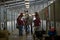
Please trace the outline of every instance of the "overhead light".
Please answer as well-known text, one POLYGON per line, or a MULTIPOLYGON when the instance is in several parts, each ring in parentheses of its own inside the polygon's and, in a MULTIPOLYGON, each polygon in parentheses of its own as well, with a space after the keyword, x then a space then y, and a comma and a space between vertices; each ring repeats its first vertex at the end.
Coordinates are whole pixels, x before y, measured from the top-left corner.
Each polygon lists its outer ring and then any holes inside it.
POLYGON ((29 8, 29 1, 31 0, 24 0, 28 2, 25 2, 26 9, 27 8, 29 8))
POLYGON ((53 1, 50 1, 50 3, 53 3, 53 1))
POLYGON ((30 2, 25 2, 26 5, 30 4, 28 3, 30 2))
POLYGON ((24 1, 28 1, 30 0, 26 0, 24 1))
POLYGON ((29 5, 26 5, 26 8, 29 8, 29 5))
POLYGON ((29 8, 29 6, 26 6, 26 8, 29 8))

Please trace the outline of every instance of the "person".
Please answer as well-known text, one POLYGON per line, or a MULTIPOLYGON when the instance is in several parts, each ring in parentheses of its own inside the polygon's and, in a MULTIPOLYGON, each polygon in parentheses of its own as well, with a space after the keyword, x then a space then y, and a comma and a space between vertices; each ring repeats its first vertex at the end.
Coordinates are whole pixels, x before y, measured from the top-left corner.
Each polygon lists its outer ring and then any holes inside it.
POLYGON ((56 35, 56 31, 54 27, 51 27, 48 32, 48 34, 51 39, 52 40, 56 39, 54 38, 56 35))
POLYGON ((27 35, 29 32, 29 15, 28 14, 24 15, 26 16, 25 21, 25 29, 27 35))
POLYGON ((37 38, 41 40, 42 35, 42 31, 40 26, 41 24, 40 18, 37 12, 35 12, 35 17, 34 24, 35 28, 34 31, 35 29, 34 36, 35 34, 37 38))
POLYGON ((30 17, 28 13, 28 9, 26 12, 25 10, 25 23, 24 21, 25 25, 25 29, 26 35, 30 33, 30 25, 31 27, 30 23, 31 19, 30 21, 30 17))
POLYGON ((24 23, 22 19, 23 15, 23 13, 20 13, 19 17, 18 15, 17 21, 19 32, 19 36, 22 36, 23 34, 23 27, 24 23))

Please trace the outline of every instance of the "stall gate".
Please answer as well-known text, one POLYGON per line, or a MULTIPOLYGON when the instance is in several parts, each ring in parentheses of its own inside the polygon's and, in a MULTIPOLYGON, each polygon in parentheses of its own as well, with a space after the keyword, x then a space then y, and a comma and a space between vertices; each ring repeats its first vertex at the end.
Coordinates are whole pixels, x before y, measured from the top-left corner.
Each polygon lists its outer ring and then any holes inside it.
POLYGON ((3 30, 3 28, 5 28, 11 32, 16 29, 16 20, 18 15, 18 11, 16 10, 9 9, 4 7, 5 6, 1 6, 0 9, 0 27, 1 25, 0 29, 3 30))

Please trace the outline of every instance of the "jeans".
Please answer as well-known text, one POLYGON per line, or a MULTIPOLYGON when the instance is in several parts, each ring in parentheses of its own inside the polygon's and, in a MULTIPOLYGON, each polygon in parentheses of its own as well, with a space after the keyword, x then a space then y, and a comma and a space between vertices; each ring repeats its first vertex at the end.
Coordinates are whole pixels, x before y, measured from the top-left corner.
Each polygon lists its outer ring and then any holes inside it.
POLYGON ((26 25, 25 28, 26 35, 27 34, 29 33, 29 25, 26 25))
POLYGON ((19 36, 22 36, 23 34, 23 26, 21 25, 19 25, 19 36))

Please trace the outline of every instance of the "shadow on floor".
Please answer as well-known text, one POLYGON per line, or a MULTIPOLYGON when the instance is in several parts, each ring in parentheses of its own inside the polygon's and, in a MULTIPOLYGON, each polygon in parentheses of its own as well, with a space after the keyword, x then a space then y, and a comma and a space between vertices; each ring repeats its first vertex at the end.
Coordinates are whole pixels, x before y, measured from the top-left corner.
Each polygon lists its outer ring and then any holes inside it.
MULTIPOLYGON (((60 40, 60 36, 56 36, 54 40, 60 40)), ((52 40, 51 37, 45 37, 45 40, 52 40)))

